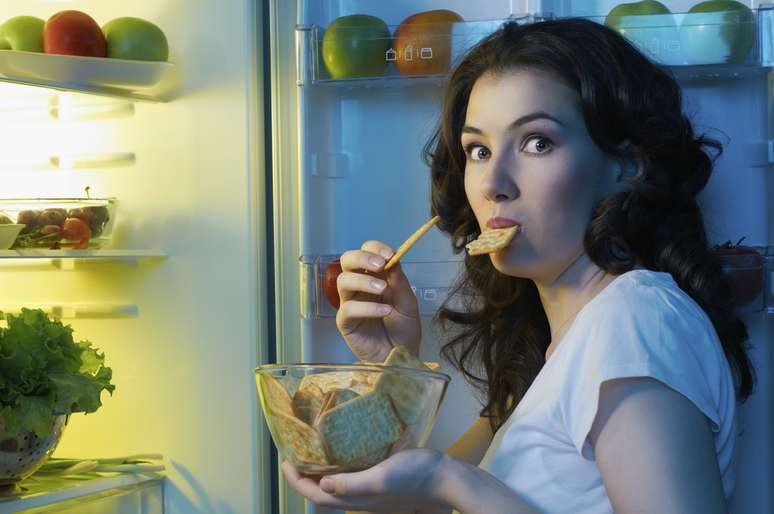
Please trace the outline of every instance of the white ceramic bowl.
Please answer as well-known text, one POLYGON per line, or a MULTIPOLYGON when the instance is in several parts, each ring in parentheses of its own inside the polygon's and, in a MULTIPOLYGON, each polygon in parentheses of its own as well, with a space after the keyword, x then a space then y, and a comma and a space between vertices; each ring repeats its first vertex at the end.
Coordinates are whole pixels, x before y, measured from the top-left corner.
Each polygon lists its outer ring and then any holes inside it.
POLYGON ((26 225, 20 224, 0 224, 0 250, 9 249, 13 244, 20 232, 26 225))

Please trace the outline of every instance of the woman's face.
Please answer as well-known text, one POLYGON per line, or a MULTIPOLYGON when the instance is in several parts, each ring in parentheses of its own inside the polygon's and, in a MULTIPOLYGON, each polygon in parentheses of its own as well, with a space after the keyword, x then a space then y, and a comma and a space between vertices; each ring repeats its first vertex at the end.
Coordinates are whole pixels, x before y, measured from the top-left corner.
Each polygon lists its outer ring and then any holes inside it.
POLYGON ((620 165, 616 160, 602 152, 591 140, 581 113, 579 95, 563 82, 544 72, 521 69, 499 75, 485 74, 475 83, 470 96, 461 142, 466 154, 465 177, 466 194, 481 229, 519 224, 521 229, 508 248, 489 255, 495 268, 504 274, 548 282, 555 280, 583 253, 583 238, 593 210, 598 201, 614 192, 620 165))

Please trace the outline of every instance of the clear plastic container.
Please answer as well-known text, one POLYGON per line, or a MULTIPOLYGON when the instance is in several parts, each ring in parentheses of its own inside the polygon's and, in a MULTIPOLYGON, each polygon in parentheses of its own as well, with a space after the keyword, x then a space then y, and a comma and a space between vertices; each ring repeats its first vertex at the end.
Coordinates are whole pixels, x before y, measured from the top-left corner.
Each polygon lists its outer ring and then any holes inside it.
POLYGON ((748 248, 745 252, 733 253, 727 253, 719 255, 723 271, 731 285, 732 292, 737 310, 741 312, 755 312, 764 309, 766 269, 766 259, 760 249, 748 248))
POLYGON ((16 223, 24 226, 12 245, 13 249, 38 248, 58 249, 63 248, 86 249, 98 249, 110 247, 112 230, 115 222, 117 206, 117 198, 107 198, 85 199, 81 198, 40 198, 36 199, 0 199, 0 224, 16 223))
MULTIPOLYGON (((302 299, 301 313, 304 318, 332 318, 336 316, 338 295, 336 289, 335 276, 341 270, 335 266, 340 255, 333 254, 329 255, 305 255, 300 258, 302 299)), ((421 316, 433 316, 447 298, 463 264, 460 260, 438 261, 415 261, 401 259, 400 264, 409 281, 416 296, 421 316)))
MULTIPOLYGON (((366 26, 354 21, 344 23, 336 19, 327 28, 315 25, 299 27, 301 49, 306 58, 299 71, 301 83, 341 85, 352 87, 358 85, 374 86, 380 83, 385 87, 396 81, 420 83, 445 75, 463 55, 477 43, 509 21, 525 24, 560 18, 547 13, 543 15, 513 16, 506 19, 466 21, 443 21, 418 24, 400 31, 400 26, 366 26)), ((757 8, 706 12, 693 11, 645 14, 623 11, 582 15, 586 19, 609 26, 619 32, 653 60, 663 65, 678 68, 677 74, 683 76, 683 68, 710 65, 719 65, 752 68, 772 66, 772 5, 763 5, 757 8)), ((715 76, 719 70, 708 71, 706 76, 715 76)))

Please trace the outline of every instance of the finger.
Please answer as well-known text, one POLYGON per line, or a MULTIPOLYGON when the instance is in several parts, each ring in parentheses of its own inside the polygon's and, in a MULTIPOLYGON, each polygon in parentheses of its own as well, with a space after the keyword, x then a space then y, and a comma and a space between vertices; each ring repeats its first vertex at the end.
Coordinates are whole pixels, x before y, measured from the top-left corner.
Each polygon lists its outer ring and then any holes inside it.
POLYGON ((351 327, 356 327, 362 319, 368 319, 383 318, 391 314, 393 310, 392 305, 380 303, 354 300, 350 300, 341 304, 336 316, 337 326, 343 335, 348 335, 351 327))
POLYGON ((384 482, 378 468, 371 468, 360 472, 332 475, 322 477, 319 484, 320 489, 324 492, 336 495, 337 497, 348 496, 364 496, 383 494, 385 491, 382 485, 384 482))
POLYGON ((361 250, 375 254, 379 255, 386 260, 390 258, 395 252, 390 246, 380 241, 373 240, 369 240, 361 245, 361 250))
POLYGON ((341 509, 357 509, 361 510, 370 506, 360 498, 347 498, 349 499, 338 498, 321 490, 317 482, 310 478, 300 474, 296 468, 286 461, 284 461, 281 466, 289 484, 294 490, 317 505, 341 509))
POLYGON ((355 271, 364 270, 376 273, 382 270, 387 261, 383 256, 377 253, 360 250, 353 250, 343 253, 340 258, 340 261, 343 271, 355 271))
POLYGON ((383 293, 387 286, 387 282, 380 278, 362 273, 346 272, 342 272, 337 278, 337 289, 342 303, 353 298, 359 293, 365 293, 378 296, 383 293))

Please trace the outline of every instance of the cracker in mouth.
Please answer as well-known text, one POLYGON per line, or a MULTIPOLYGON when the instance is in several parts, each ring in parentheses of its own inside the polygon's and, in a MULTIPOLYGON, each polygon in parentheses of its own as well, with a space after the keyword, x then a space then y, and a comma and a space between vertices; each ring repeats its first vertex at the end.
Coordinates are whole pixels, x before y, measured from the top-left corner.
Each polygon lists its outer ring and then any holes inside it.
POLYGON ((472 256, 496 252, 507 247, 520 229, 520 225, 515 225, 510 227, 485 230, 481 233, 477 239, 467 244, 466 247, 468 254, 472 256))

